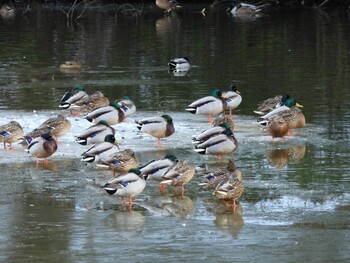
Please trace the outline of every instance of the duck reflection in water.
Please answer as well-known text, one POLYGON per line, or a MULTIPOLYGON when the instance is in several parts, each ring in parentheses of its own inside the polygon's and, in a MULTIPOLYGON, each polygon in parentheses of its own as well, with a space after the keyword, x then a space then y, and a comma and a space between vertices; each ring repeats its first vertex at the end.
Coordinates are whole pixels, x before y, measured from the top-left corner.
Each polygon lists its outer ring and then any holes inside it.
POLYGON ((280 148, 271 150, 267 152, 267 155, 268 163, 272 166, 278 169, 281 169, 286 168, 289 162, 297 163, 304 157, 306 149, 305 145, 294 145, 287 148, 280 148))
POLYGON ((133 211, 118 211, 114 212, 106 217, 103 222, 105 223, 103 224, 109 228, 107 229, 114 230, 119 234, 124 234, 127 236, 136 236, 140 234, 143 230, 144 229, 145 219, 143 215, 140 212, 132 210, 133 211))
POLYGON ((187 196, 183 196, 167 194, 168 195, 152 196, 151 200, 143 202, 138 204, 153 214, 163 216, 171 216, 179 218, 186 218, 195 211, 195 206, 191 199, 187 196))
POLYGON ((243 228, 244 222, 243 217, 243 213, 241 205, 238 202, 236 207, 234 211, 230 210, 228 212, 226 207, 224 211, 222 208, 217 211, 213 212, 215 213, 215 217, 214 221, 213 221, 216 227, 224 232, 229 234, 233 236, 234 237, 238 237, 238 236, 240 232, 243 228))

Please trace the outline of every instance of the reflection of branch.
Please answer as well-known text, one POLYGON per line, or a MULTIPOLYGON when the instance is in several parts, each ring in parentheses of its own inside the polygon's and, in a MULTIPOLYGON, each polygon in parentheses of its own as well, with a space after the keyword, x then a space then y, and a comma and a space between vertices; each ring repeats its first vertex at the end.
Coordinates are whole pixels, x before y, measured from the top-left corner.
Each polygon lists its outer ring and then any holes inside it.
POLYGON ((318 4, 318 8, 319 8, 328 3, 330 0, 324 0, 319 6, 318 4))

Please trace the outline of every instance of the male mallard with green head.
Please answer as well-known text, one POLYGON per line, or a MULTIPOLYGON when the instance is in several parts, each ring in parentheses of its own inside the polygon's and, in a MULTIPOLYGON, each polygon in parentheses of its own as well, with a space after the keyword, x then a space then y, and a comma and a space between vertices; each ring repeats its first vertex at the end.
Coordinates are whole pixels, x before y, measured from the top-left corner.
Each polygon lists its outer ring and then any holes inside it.
POLYGON ((199 144, 196 145, 194 151, 201 154, 209 154, 216 155, 218 159, 221 159, 223 154, 226 154, 234 152, 238 147, 238 143, 233 133, 229 130, 224 130, 221 134, 213 136, 199 144))
POLYGON ((39 163, 39 159, 44 158, 44 163, 47 163, 47 158, 49 157, 56 152, 57 148, 58 148, 56 140, 48 133, 45 133, 40 136, 33 139, 26 149, 26 151, 30 153, 31 155, 37 159, 36 162, 39 163))
POLYGON ((216 89, 212 91, 211 96, 207 96, 197 100, 191 103, 186 109, 186 111, 188 111, 192 113, 193 114, 197 114, 208 115, 208 120, 211 124, 212 122, 212 115, 216 115, 221 113, 227 108, 227 104, 225 99, 223 96, 221 91, 217 89, 216 89))
POLYGON ((106 135, 115 135, 115 129, 111 126, 109 124, 106 120, 100 120, 98 123, 89 127, 84 131, 77 136, 76 139, 77 142, 82 145, 97 144, 95 143, 103 142, 105 139, 106 135))
POLYGON ((107 121, 110 125, 114 125, 123 122, 125 118, 125 114, 118 103, 114 102, 110 104, 110 105, 98 108, 87 114, 84 118, 91 122, 96 123, 100 122, 99 121, 103 120, 107 121))
POLYGON ((79 85, 76 85, 69 91, 65 93, 61 99, 60 103, 59 108, 66 109, 68 109, 71 105, 72 104, 76 103, 81 100, 85 99, 89 96, 88 95, 85 91, 83 86, 79 85))
POLYGON ((88 150, 81 154, 82 158, 82 161, 91 163, 97 161, 97 160, 106 158, 110 155, 120 150, 118 145, 115 142, 115 138, 113 134, 110 134, 106 135, 103 142, 100 142, 95 144, 90 148, 88 150))
POLYGON ((165 138, 170 136, 175 132, 175 128, 173 123, 173 119, 168 115, 163 115, 159 117, 151 117, 143 119, 139 121, 136 121, 137 127, 141 132, 148 134, 156 138, 157 138, 157 144, 159 147, 163 145, 159 142, 161 138, 165 138))
POLYGON ((119 176, 111 179, 105 184, 103 188, 108 194, 122 197, 122 208, 125 204, 124 198, 128 198, 129 209, 130 211, 133 203, 131 198, 133 198, 141 193, 144 189, 146 185, 145 179, 141 174, 140 170, 133 168, 126 173, 119 176))

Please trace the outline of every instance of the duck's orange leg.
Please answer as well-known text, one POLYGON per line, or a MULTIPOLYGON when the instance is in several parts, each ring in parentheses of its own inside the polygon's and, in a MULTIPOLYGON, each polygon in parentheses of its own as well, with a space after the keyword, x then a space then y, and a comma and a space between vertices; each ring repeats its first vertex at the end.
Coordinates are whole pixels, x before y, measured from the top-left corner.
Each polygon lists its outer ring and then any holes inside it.
POLYGON ((212 115, 210 114, 208 114, 208 122, 211 123, 213 122, 212 115))

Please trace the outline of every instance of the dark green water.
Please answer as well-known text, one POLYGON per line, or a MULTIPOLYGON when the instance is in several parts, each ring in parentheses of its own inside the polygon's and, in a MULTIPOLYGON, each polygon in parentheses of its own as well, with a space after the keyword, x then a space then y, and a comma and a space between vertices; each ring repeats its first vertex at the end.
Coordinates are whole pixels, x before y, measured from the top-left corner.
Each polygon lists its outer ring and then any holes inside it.
POLYGON ((8 262, 105 262, 126 260, 132 262, 204 262, 345 262, 350 260, 349 192, 350 178, 349 121, 350 37, 349 18, 343 12, 333 11, 323 13, 312 10, 295 13, 278 13, 253 21, 238 21, 221 12, 208 13, 205 17, 198 13, 202 6, 186 6, 177 16, 166 17, 154 7, 146 6, 142 15, 137 18, 120 15, 115 19, 101 12, 91 12, 80 22, 68 27, 63 12, 37 8, 26 14, 17 13, 13 19, 0 19, 0 125, 16 118, 28 132, 50 116, 59 113, 58 105, 63 93, 76 84, 82 84, 90 94, 99 89, 112 100, 128 94, 137 105, 137 113, 126 122, 115 127, 123 148, 133 148, 142 164, 171 152, 200 168, 195 177, 186 187, 185 199, 173 193, 172 188, 161 196, 158 185, 150 183, 138 197, 131 213, 122 209, 119 199, 107 196, 98 186, 110 178, 111 173, 80 162, 80 155, 86 148, 74 143, 74 136, 89 125, 82 120, 69 117, 72 122, 72 131, 64 137, 49 165, 36 167, 35 162, 18 145, 14 151, 0 150, 0 241, 0 261, 8 262), (245 191, 235 212, 229 210, 210 193, 197 186, 205 169, 210 171, 227 164, 227 158, 219 162, 213 157, 204 157, 192 151, 191 136, 207 128, 206 118, 189 114, 183 110, 191 102, 206 95, 214 88, 225 89, 233 80, 242 92, 243 102, 236 111, 235 128, 239 146, 233 157, 244 175, 245 191), (288 93, 302 103, 307 125, 284 143, 272 143, 270 137, 258 126, 253 111, 259 101, 274 95, 288 93), (160 113, 168 113, 173 116, 177 132, 165 141, 168 146, 157 152, 152 138, 138 134, 132 121, 160 113), (168 72, 167 63, 172 57, 187 55, 193 65, 186 76, 178 77, 168 72), (61 71, 59 65, 75 56, 83 63, 81 71, 61 71))

